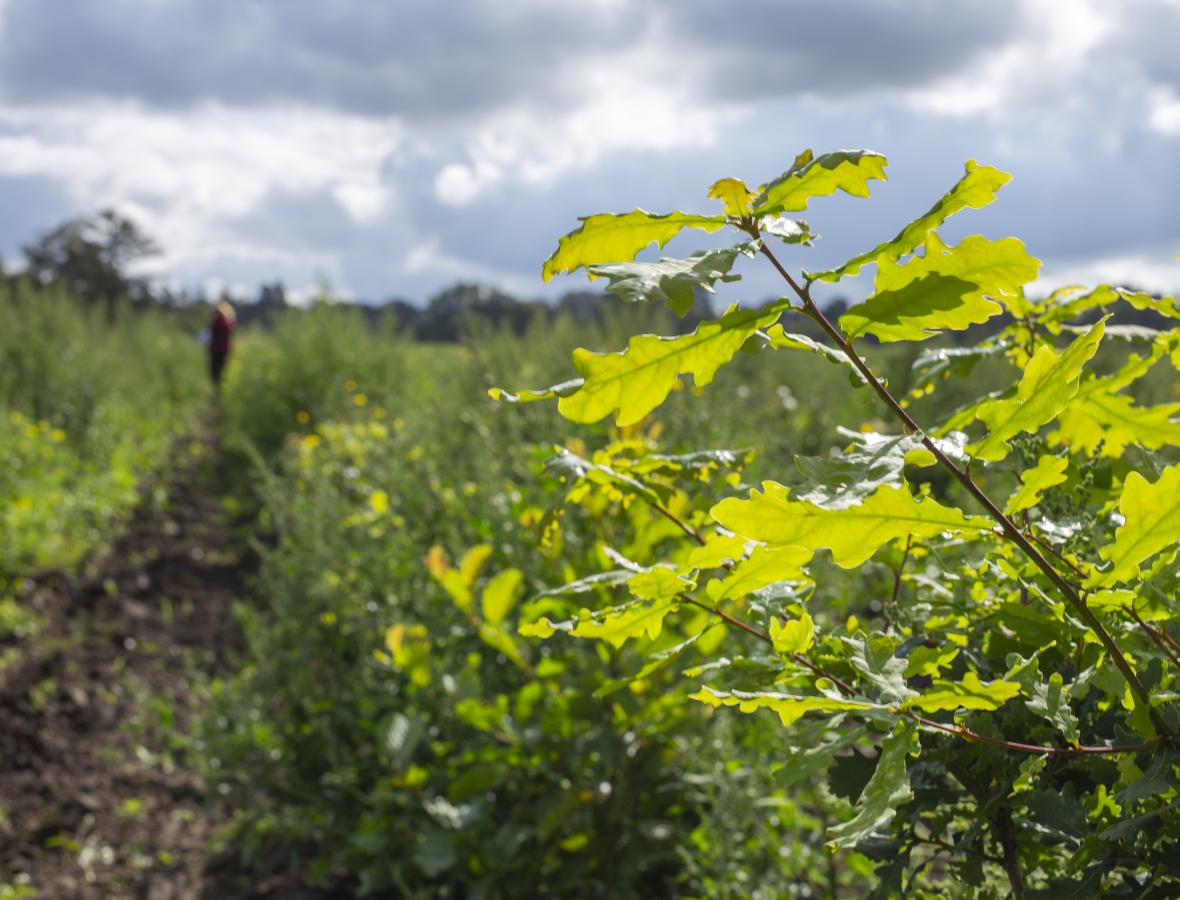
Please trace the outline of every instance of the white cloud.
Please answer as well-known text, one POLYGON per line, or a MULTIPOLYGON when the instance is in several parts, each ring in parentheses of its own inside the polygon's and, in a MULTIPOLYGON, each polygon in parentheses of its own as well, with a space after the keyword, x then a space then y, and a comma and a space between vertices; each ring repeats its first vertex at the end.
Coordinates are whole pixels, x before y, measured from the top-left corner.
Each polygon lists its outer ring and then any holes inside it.
POLYGON ((423 238, 408 251, 401 264, 401 270, 410 275, 440 277, 448 282, 463 280, 476 281, 494 285, 527 296, 532 295, 536 286, 534 277, 522 277, 519 273, 487 265, 448 253, 443 249, 437 236, 430 235, 423 238))
POLYGON ((1169 252, 1165 249, 1159 254, 1132 253, 1115 255, 1093 259, 1075 259, 1058 261, 1045 267, 1036 283, 1030 289, 1030 293, 1045 292, 1069 285, 1095 285, 1103 283, 1133 287, 1161 294, 1180 293, 1180 261, 1175 260, 1175 248, 1169 252))
POLYGON ((1061 104, 1076 106, 1080 101, 1079 80, 1089 75, 1089 57, 1114 30, 1112 9, 1093 0, 1069 0, 1051 4, 1038 0, 1024 0, 1022 12, 1024 23, 1018 37, 987 54, 968 70, 908 92, 906 100, 916 111, 963 118, 984 115, 997 118, 1028 108, 1061 108, 1061 104))
MULTIPOLYGON (((181 117, 125 103, 94 103, 74 106, 0 111, 0 152, 0 176, 42 176, 57 182, 81 211, 112 205, 133 216, 168 252, 158 266, 191 269, 224 260, 248 260, 270 266, 309 261, 308 248, 283 244, 283 237, 244 234, 238 221, 251 215, 273 193, 307 194, 321 192, 332 196, 356 224, 372 223, 397 200, 381 175, 385 159, 397 151, 402 134, 398 123, 305 109, 247 110, 208 105, 181 117)), ((321 247, 318 265, 331 263, 332 251, 321 247)))
POLYGON ((1180 136, 1180 98, 1175 91, 1168 89, 1160 89, 1153 96, 1149 122, 1152 128, 1163 135, 1172 136, 1180 136))
POLYGON ((749 109, 741 104, 725 107, 692 99, 699 87, 684 83, 667 61, 673 56, 654 33, 638 45, 621 52, 584 61, 572 67, 565 77, 580 86, 576 97, 563 112, 519 106, 494 113, 476 127, 476 134, 464 143, 465 162, 449 161, 439 169, 434 184, 436 198, 448 205, 463 206, 499 186, 516 182, 533 186, 547 186, 572 173, 589 170, 609 156, 624 152, 662 153, 678 149, 714 146, 725 127, 746 115, 749 109))

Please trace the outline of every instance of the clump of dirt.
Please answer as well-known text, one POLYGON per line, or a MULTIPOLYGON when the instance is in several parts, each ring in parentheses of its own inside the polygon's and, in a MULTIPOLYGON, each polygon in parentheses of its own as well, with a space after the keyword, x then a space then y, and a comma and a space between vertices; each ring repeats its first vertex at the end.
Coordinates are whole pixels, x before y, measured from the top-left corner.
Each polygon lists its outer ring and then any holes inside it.
POLYGON ((75 579, 54 573, 35 580, 28 598, 44 624, 26 646, 10 650, 0 674, 0 886, 31 896, 82 898, 101 897, 188 898, 217 895, 206 874, 209 841, 224 823, 203 782, 185 763, 191 749, 184 735, 203 709, 209 678, 229 669, 242 641, 231 608, 245 597, 257 560, 238 536, 222 501, 223 485, 215 434, 210 430, 177 442, 171 467, 160 488, 148 494, 110 550, 75 579))

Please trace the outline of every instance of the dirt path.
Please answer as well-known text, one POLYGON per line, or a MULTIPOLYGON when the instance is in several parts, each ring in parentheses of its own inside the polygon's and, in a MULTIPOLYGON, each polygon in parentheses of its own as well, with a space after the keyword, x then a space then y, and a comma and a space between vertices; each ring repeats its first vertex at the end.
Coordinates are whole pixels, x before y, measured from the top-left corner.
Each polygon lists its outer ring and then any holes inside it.
POLYGON ((209 432, 178 441, 168 483, 148 496, 112 549, 76 581, 53 575, 39 581, 29 598, 46 623, 18 658, 0 671, 0 896, 168 898, 217 896, 205 873, 208 842, 220 824, 208 808, 204 783, 185 766, 185 731, 202 707, 208 676, 225 670, 240 640, 230 611, 234 602, 244 599, 255 562, 237 537, 221 501, 221 478, 214 436, 209 432))

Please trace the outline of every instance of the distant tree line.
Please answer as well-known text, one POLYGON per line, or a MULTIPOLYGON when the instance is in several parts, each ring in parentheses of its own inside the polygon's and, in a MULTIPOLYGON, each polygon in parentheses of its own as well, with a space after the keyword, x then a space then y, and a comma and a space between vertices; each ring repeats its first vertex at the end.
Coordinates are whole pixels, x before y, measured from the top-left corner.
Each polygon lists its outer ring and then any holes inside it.
MULTIPOLYGON (((23 248, 25 271, 2 277, 24 277, 43 287, 62 286, 84 303, 103 306, 112 320, 120 306, 171 310, 193 321, 205 314, 218 298, 233 301, 242 325, 267 327, 281 316, 298 314, 303 305, 291 305, 281 281, 261 285, 254 299, 226 296, 210 298, 201 293, 152 286, 148 279, 134 274, 137 264, 161 252, 159 245, 130 219, 109 208, 95 214, 66 221, 23 248)), ((401 333, 421 341, 458 342, 470 328, 486 326, 523 335, 534 323, 563 314, 588 323, 600 319, 624 304, 610 294, 591 290, 569 292, 553 303, 517 297, 487 285, 459 283, 438 293, 422 306, 394 297, 379 303, 338 300, 327 293, 314 300, 354 309, 375 321, 392 321, 401 333)), ((667 313, 666 333, 685 333, 713 314, 706 294, 683 319, 667 313)), ((1119 323, 1161 328, 1166 325, 1151 311, 1128 310, 1116 316, 1119 323)), ((973 341, 1004 326, 1006 315, 955 336, 960 340, 973 341)), ((817 326, 796 319, 790 328, 824 340, 817 326)), ((848 304, 838 298, 829 304, 831 314, 839 316, 848 304)))

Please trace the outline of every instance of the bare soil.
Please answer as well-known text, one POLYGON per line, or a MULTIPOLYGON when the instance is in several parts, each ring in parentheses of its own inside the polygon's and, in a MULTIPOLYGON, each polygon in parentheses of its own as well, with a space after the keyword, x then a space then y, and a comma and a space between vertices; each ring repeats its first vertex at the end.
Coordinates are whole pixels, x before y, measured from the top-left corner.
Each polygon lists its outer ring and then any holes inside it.
POLYGON ((193 748, 186 734, 206 704, 209 678, 229 672, 242 643, 231 608, 246 598, 257 561, 239 536, 223 504, 223 481, 213 429, 176 442, 172 464, 106 553, 73 577, 53 572, 32 580, 27 600, 41 616, 43 627, 23 646, 5 648, 0 673, 0 895, 59 898, 183 898, 266 895, 257 886, 227 889, 223 867, 210 857, 210 841, 224 826, 226 817, 190 764, 193 748))

